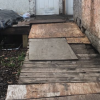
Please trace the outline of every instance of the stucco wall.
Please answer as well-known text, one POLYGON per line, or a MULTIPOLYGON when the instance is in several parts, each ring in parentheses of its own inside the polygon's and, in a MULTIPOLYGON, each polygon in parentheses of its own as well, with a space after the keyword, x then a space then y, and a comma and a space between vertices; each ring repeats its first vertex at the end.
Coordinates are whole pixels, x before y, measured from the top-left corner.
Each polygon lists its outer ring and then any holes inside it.
MULTIPOLYGON (((5 9, 13 10, 20 14, 24 14, 24 13, 28 12, 32 14, 35 14, 36 9, 35 4, 36 4, 36 0, 0 0, 0 8, 5 9)), ((61 14, 63 9, 62 4, 62 0, 60 0, 59 8, 60 7, 59 11, 61 14)))
POLYGON ((74 0, 74 18, 80 28, 83 29, 83 27, 86 31, 85 32, 88 37, 95 48, 100 52, 100 0, 74 0))

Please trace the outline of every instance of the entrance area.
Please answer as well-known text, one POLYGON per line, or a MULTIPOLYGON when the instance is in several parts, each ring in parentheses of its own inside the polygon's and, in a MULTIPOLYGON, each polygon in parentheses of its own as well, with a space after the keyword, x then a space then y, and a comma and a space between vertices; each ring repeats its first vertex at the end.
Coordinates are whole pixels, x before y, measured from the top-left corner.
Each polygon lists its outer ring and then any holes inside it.
POLYGON ((66 4, 65 2, 66 8, 65 6, 66 10, 65 8, 66 12, 66 15, 73 15, 73 0, 66 0, 66 4))
POLYGON ((36 15, 59 15, 59 0, 36 0, 36 15))

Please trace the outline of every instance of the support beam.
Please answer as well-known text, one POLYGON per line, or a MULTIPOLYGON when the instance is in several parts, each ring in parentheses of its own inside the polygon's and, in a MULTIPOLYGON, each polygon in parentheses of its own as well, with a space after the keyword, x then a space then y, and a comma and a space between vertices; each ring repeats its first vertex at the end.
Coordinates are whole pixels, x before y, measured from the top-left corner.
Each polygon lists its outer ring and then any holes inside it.
POLYGON ((28 40, 28 35, 24 35, 22 36, 23 40, 23 48, 27 48, 28 40))

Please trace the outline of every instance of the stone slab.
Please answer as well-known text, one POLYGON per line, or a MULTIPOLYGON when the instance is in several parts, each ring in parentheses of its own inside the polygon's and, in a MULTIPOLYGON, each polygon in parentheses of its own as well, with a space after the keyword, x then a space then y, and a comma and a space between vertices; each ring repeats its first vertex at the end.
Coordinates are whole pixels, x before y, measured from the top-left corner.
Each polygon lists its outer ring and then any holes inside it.
POLYGON ((67 42, 65 38, 53 38, 51 39, 30 39, 29 42, 29 60, 69 60, 78 59, 73 51, 67 42))

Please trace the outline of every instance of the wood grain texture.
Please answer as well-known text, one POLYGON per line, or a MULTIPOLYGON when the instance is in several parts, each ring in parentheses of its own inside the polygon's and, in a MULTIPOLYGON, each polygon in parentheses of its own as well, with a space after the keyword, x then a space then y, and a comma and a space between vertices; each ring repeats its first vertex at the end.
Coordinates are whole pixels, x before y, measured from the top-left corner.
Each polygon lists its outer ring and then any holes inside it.
POLYGON ((79 82, 100 82, 100 54, 94 50, 92 46, 88 44, 89 45, 81 44, 70 44, 71 47, 76 54, 79 59, 78 60, 74 60, 70 61, 71 60, 65 61, 29 61, 28 55, 26 56, 26 60, 24 61, 24 65, 23 65, 19 80, 19 83, 22 84, 43 83, 54 83, 59 82, 57 83, 69 82, 67 83, 72 82, 72 83, 74 82, 78 83, 79 82))
POLYGON ((91 44, 88 38, 86 37, 82 37, 84 38, 66 38, 68 43, 80 43, 87 44, 91 44))
POLYGON ((95 93, 99 94, 100 92, 100 83, 60 83, 62 84, 58 83, 54 83, 56 84, 42 84, 26 85, 11 85, 8 87, 7 98, 6 100, 18 99, 30 99, 34 98, 32 99, 39 98, 53 97, 66 96, 78 95, 93 94, 97 94, 95 93), (19 90, 19 94, 18 92, 19 90), (22 90, 22 94, 21 92, 22 90))
POLYGON ((64 37, 68 37, 66 38, 70 37, 68 38, 72 37, 70 38, 75 37, 82 37, 86 36, 83 34, 75 23, 62 23, 64 24, 60 23, 55 23, 57 24, 43 24, 33 25, 30 32, 29 37, 30 39, 35 38, 35 39, 38 38, 53 38, 62 37, 60 38, 64 37))
POLYGON ((33 72, 96 72, 100 71, 100 69, 98 68, 88 68, 90 67, 86 68, 80 68, 82 67, 78 68, 80 67, 76 68, 78 67, 75 67, 71 68, 22 68, 22 71, 20 72, 30 72, 28 73, 33 72))
POLYGON ((100 100, 100 94, 85 94, 87 95, 82 95, 68 96, 60 97, 48 98, 34 99, 26 99, 29 100, 100 100))

